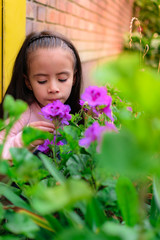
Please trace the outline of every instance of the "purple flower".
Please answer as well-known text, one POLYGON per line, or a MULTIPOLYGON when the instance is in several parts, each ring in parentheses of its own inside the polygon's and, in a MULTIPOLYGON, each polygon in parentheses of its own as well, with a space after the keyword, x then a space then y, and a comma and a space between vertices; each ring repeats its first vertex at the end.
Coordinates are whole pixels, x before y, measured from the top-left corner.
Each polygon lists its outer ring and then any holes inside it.
POLYGON ((112 111, 110 107, 110 105, 107 106, 101 110, 107 115, 105 116, 108 116, 112 122, 113 120, 114 122, 114 119, 112 115, 112 111))
POLYGON ((97 142, 99 143, 101 139, 101 134, 103 130, 104 132, 104 125, 103 127, 99 125, 99 123, 98 122, 94 122, 89 128, 88 127, 84 133, 84 135, 85 137, 80 140, 79 143, 80 146, 84 146, 84 147, 88 148, 91 143, 95 141, 99 141, 97 142))
POLYGON ((71 115, 69 114, 70 110, 71 110, 69 105, 65 105, 59 100, 57 100, 52 103, 50 103, 41 109, 42 114, 45 118, 50 120, 52 121, 56 119, 57 120, 61 123, 64 124, 68 125, 69 124, 68 121, 71 120, 71 115))
MULTIPOLYGON (((47 154, 50 150, 49 145, 53 145, 53 141, 49 141, 49 139, 46 139, 42 145, 39 145, 37 150, 38 150, 47 154)), ((56 145, 63 145, 65 144, 61 141, 60 141, 56 143, 56 145)), ((56 136, 54 136, 54 143, 55 145, 56 138, 56 136)))
POLYGON ((45 140, 43 144, 38 146, 38 149, 36 149, 42 152, 47 153, 51 150, 50 149, 48 145, 51 144, 53 144, 53 141, 50 142, 48 138, 47 140, 45 140))
POLYGON ((84 93, 83 93, 81 97, 82 99, 82 101, 86 102, 92 107, 100 105, 108 105, 108 98, 109 96, 107 94, 107 89, 105 87, 91 86, 87 88, 86 88, 84 93))
POLYGON ((82 95, 82 97, 81 95, 82 100, 80 100, 80 105, 82 105, 82 106, 87 102, 89 106, 91 106, 93 112, 94 112, 98 117, 100 113, 104 113, 112 120, 110 121, 114 121, 112 114, 111 106, 112 100, 111 96, 107 95, 107 90, 105 87, 91 86, 89 87, 88 87, 82 95))
POLYGON ((101 142, 102 136, 103 133, 105 132, 109 132, 113 131, 118 132, 118 131, 114 124, 109 122, 107 122, 106 121, 105 126, 100 126, 98 122, 94 122, 89 128, 88 127, 84 133, 84 138, 83 138, 79 141, 79 145, 84 147, 88 148, 92 142, 96 141, 98 142, 98 146, 97 150, 99 151, 99 146, 101 142))
POLYGON ((133 111, 132 107, 127 107, 127 110, 132 112, 133 111))
POLYGON ((105 122, 105 126, 103 127, 105 127, 105 131, 109 132, 114 131, 114 132, 118 132, 118 131, 115 125, 113 124, 115 123, 109 122, 105 122))
POLYGON ((83 106, 85 102, 82 100, 79 101, 80 106, 83 106))

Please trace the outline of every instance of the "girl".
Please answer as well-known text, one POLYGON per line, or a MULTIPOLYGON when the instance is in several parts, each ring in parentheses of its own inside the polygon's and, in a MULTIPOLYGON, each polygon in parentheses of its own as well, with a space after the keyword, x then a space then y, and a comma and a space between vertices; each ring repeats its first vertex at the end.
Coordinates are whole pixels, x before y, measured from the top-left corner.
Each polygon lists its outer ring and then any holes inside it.
MULTIPOLYGON (((70 105, 72 114, 76 113, 81 109, 79 104, 82 75, 80 58, 77 51, 70 41, 62 35, 54 32, 44 31, 43 32, 33 33, 27 36, 18 54, 14 65, 13 72, 10 84, 5 94, 10 94, 16 99, 24 100, 28 105, 28 109, 15 124, 11 130, 10 134, 8 135, 6 143, 4 147, 2 156, 5 160, 11 158, 9 151, 9 147, 22 147, 23 145, 21 137, 23 127, 27 125, 46 131, 53 132, 55 128, 53 124, 48 120, 47 120, 41 115, 39 113, 42 107, 56 100, 60 100, 63 103, 70 105)), ((43 143, 43 140, 36 140, 28 147, 33 152, 37 146, 43 143)), ((0 105, 0 118, 3 118, 3 113, 2 102, 0 105)), ((5 132, 3 130, 0 134, 0 143, 3 140, 5 132)))

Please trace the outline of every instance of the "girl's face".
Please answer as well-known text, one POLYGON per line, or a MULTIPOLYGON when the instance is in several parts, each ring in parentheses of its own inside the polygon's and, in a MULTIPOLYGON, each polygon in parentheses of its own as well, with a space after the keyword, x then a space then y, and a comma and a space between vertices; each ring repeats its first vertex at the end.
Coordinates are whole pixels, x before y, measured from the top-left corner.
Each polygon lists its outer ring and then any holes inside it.
POLYGON ((40 48, 30 53, 29 52, 28 61, 28 79, 26 79, 26 84, 29 89, 33 91, 34 95, 38 102, 41 107, 45 106, 49 103, 59 99, 63 103, 65 103, 69 97, 74 83, 74 60, 72 54, 67 50, 60 48, 40 48))

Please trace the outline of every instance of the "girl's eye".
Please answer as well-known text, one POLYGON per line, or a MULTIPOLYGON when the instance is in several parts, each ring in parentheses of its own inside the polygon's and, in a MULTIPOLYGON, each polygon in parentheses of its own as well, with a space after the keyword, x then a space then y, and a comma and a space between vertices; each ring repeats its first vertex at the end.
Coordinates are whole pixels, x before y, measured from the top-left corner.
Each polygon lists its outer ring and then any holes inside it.
POLYGON ((39 84, 43 84, 46 83, 46 80, 42 80, 44 81, 38 81, 39 84))
POLYGON ((61 82, 64 82, 68 80, 66 79, 57 79, 61 82))

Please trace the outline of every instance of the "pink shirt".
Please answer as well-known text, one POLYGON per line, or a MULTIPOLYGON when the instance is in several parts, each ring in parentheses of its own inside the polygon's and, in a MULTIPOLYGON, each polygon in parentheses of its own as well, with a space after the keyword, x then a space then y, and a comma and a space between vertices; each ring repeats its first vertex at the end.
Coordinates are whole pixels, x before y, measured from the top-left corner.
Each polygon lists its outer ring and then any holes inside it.
MULTIPOLYGON (((2 158, 5 159, 11 159, 11 156, 9 150, 12 147, 23 147, 22 136, 22 128, 26 126, 33 122, 39 121, 43 121, 50 122, 50 121, 46 119, 40 114, 41 110, 40 106, 36 103, 32 103, 28 108, 27 111, 22 114, 19 120, 15 123, 7 137, 7 139, 3 149, 2 158)), ((5 133, 5 130, 0 132, 0 144, 1 142, 2 144, 5 133)))

